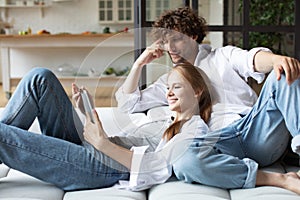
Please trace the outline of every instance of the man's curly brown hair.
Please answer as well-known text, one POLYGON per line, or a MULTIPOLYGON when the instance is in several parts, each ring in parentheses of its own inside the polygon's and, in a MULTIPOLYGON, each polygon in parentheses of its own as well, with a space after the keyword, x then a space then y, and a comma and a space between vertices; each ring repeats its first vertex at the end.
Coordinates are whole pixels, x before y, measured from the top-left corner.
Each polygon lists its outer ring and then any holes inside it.
POLYGON ((171 31, 177 31, 191 37, 196 36, 198 36, 196 41, 200 44, 203 40, 206 35, 207 27, 206 20, 198 15, 195 11, 188 7, 184 7, 182 8, 178 8, 174 10, 169 10, 164 13, 154 22, 153 27, 154 28, 152 32, 153 37, 156 39, 163 37, 171 31))

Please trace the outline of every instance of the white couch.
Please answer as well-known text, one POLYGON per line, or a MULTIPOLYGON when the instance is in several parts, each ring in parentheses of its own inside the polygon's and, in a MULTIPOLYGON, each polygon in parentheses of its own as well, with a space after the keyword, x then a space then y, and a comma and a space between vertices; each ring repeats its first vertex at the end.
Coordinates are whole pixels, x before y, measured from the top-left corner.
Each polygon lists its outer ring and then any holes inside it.
MULTIPOLYGON (((88 190, 69 192, 65 192, 58 188, 50 184, 38 180, 30 176, 9 168, 2 164, 0 167, 0 199, 17 200, 17 199, 24 200, 35 200, 39 199, 48 200, 57 200, 61 199, 66 200, 97 200, 95 199, 108 200, 181 200, 185 199, 192 200, 255 200, 300 200, 300 196, 294 193, 280 188, 272 187, 259 187, 252 189, 243 189, 227 190, 196 184, 189 184, 178 181, 173 177, 167 182, 163 184, 155 186, 147 191, 139 192, 133 192, 111 188, 88 190)), ((106 130, 112 135, 117 134, 120 130, 130 126, 138 125, 143 120, 149 120, 149 116, 142 114, 136 114, 128 115, 121 113, 115 108, 97 108, 98 112, 106 130), (119 121, 119 123, 114 122, 119 121)), ((279 162, 269 167, 265 168, 265 170, 282 172, 289 171, 297 171, 298 167, 287 166, 279 162)), ((35 122, 30 130, 34 132, 39 132, 38 124, 35 122)), ((153 114, 158 114, 157 109, 153 114)), ((156 115, 152 115, 151 119, 156 115)))

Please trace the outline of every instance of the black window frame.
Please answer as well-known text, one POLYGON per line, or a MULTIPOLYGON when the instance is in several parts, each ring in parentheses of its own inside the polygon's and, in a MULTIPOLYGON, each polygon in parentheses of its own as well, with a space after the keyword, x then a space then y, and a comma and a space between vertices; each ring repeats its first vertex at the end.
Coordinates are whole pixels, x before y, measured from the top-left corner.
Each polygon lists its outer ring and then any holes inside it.
MULTIPOLYGON (((243 25, 226 25, 224 22, 224 25, 208 25, 208 32, 221 32, 225 33, 232 32, 241 32, 243 40, 242 48, 249 49, 249 32, 268 32, 272 29, 272 32, 291 33, 294 33, 294 57, 300 60, 300 0, 295 0, 295 21, 294 25, 284 26, 267 25, 261 26, 255 26, 251 25, 250 20, 250 0, 243 0, 243 25)), ((146 35, 144 27, 151 27, 152 22, 146 21, 145 10, 146 12, 146 4, 145 0, 134 0, 134 16, 135 38, 135 59, 141 54, 146 47, 146 35)), ((187 6, 191 6, 194 10, 198 10, 198 0, 183 0, 183 5, 187 6)), ((140 85, 145 88, 146 80, 146 73, 145 68, 142 73, 141 81, 140 85)), ((224 0, 224 6, 228 5, 228 0, 224 0)), ((226 13, 227 8, 225 6, 224 10, 226 13)), ((226 43, 226 38, 224 42, 226 43)))

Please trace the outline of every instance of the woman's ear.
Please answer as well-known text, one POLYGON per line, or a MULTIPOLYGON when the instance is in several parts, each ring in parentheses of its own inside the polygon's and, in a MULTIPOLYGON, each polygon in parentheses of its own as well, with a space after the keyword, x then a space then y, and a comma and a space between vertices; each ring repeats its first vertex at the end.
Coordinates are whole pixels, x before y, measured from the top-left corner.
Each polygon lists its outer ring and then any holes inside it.
POLYGON ((195 91, 195 97, 198 98, 202 95, 202 90, 199 90, 195 91))

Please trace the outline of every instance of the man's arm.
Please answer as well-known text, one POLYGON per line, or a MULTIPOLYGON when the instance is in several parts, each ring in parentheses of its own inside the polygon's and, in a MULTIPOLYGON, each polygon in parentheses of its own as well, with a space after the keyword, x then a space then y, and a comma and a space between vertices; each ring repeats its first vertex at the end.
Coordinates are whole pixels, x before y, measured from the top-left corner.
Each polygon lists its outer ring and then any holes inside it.
POLYGON ((164 51, 159 46, 160 41, 157 41, 145 49, 144 51, 134 63, 130 71, 130 72, 125 81, 115 94, 118 104, 118 108, 124 112, 131 112, 129 113, 138 112, 142 112, 156 106, 166 105, 165 95, 164 78, 160 78, 154 83, 149 86, 141 92, 138 87, 139 80, 141 75, 142 68, 147 64, 160 57, 164 55, 164 51))
POLYGON ((257 52, 254 58, 254 65, 255 71, 265 73, 269 73, 273 68, 275 72, 277 77, 277 80, 280 80, 282 72, 283 73, 285 73, 287 82, 289 85, 293 83, 293 81, 300 77, 300 64, 298 60, 294 58, 291 57, 274 54, 270 52, 262 51, 258 51, 260 52, 257 52))
POLYGON ((160 58, 164 54, 163 50, 159 48, 158 43, 161 41, 157 41, 149 47, 147 47, 144 51, 138 58, 133 65, 128 76, 122 86, 124 94, 125 93, 131 93, 135 91, 138 86, 138 84, 141 74, 142 68, 147 64, 158 58, 160 58))

